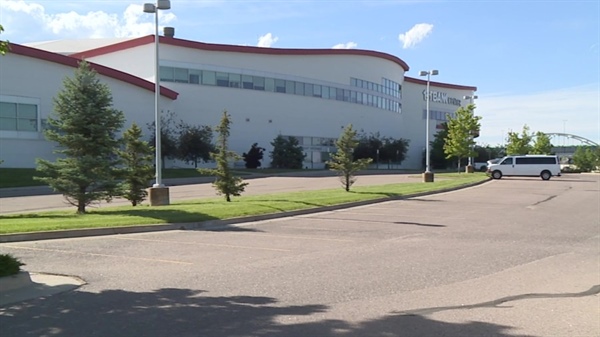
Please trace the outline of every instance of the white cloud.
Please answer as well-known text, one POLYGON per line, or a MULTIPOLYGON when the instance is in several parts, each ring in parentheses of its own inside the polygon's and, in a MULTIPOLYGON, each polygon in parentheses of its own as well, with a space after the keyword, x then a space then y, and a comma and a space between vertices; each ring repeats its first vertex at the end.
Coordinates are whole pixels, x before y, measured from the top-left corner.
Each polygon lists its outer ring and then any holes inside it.
POLYGON ((260 47, 265 47, 269 48, 270 47, 275 43, 277 42, 279 38, 278 37, 274 37, 271 33, 268 33, 264 35, 260 37, 259 37, 257 46, 260 47))
MULTIPOLYGON (((142 5, 132 4, 128 6, 122 14, 112 13, 101 11, 91 11, 83 14, 73 11, 51 14, 47 13, 42 3, 25 3, 24 1, 2 0, 0 7, 4 11, 10 12, 14 14, 29 16, 28 20, 40 25, 42 30, 50 32, 60 38, 94 38, 139 36, 154 33, 154 14, 144 13, 142 5)), ((159 11, 159 24, 166 24, 177 19, 176 16, 170 12, 159 11)))
POLYGON ((598 84, 587 85, 525 95, 487 95, 478 94, 480 98, 476 102, 476 114, 482 116, 481 125, 481 137, 477 141, 493 145, 502 144, 507 132, 512 131, 519 132, 526 123, 533 132, 540 131, 547 133, 562 133, 564 129, 568 133, 586 138, 600 144, 600 104, 598 98, 599 89, 598 84))
POLYGON ((429 35, 430 35, 433 29, 433 24, 420 23, 413 26, 410 30, 403 34, 399 34, 399 39, 403 44, 403 49, 405 49, 413 47, 425 39, 429 35))
POLYGON ((357 43, 353 42, 346 42, 348 43, 343 43, 337 44, 332 47, 332 49, 352 49, 357 47, 358 45, 357 43))

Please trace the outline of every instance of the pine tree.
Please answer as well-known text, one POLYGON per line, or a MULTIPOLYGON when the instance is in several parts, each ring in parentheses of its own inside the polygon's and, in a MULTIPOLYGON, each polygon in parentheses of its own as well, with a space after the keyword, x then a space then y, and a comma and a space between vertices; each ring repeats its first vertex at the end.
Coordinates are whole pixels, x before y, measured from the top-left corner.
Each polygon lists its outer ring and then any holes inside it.
POLYGON ((148 194, 146 190, 148 186, 148 181, 154 177, 154 169, 152 165, 153 155, 153 150, 146 141, 142 140, 142 130, 134 122, 133 125, 125 132, 123 136, 125 147, 119 154, 123 161, 124 166, 122 173, 123 182, 121 184, 122 196, 131 202, 132 206, 136 206, 145 200, 148 194))
POLYGON ((242 156, 245 162, 245 167, 249 169, 255 169, 261 166, 261 161, 263 158, 263 153, 265 149, 261 147, 259 147, 257 143, 254 143, 251 147, 248 153, 243 153, 243 155, 242 156))
POLYGON ((365 168, 370 164, 372 160, 371 158, 353 159, 353 153, 359 143, 356 130, 353 129, 352 124, 351 124, 346 127, 341 135, 335 143, 337 151, 331 155, 331 160, 327 162, 329 169, 338 173, 342 182, 343 186, 346 191, 350 191, 350 187, 356 180, 354 176, 355 173, 365 168))
POLYGON ((213 185, 219 195, 224 195, 227 202, 231 202, 231 196, 240 196, 248 184, 244 182, 240 177, 233 175, 230 169, 229 164, 230 159, 236 160, 240 158, 235 152, 229 151, 228 144, 228 139, 230 135, 230 127, 231 121, 227 111, 223 111, 223 116, 219 125, 215 129, 218 135, 216 147, 217 151, 216 153, 211 153, 211 157, 216 161, 217 167, 216 169, 198 169, 199 173, 216 175, 216 179, 213 185))
POLYGON ((294 137, 285 137, 279 134, 271 143, 273 149, 270 154, 272 159, 271 166, 273 168, 288 169, 302 169, 302 165, 305 158, 302 147, 299 143, 298 139, 294 137))
POLYGON ((47 184, 56 191, 63 194, 68 202, 77 207, 77 213, 86 213, 86 206, 95 201, 103 200, 110 201, 117 192, 117 174, 116 167, 119 163, 117 152, 120 141, 115 136, 124 124, 124 116, 122 112, 112 108, 112 96, 108 86, 100 82, 95 71, 83 60, 73 77, 64 79, 64 87, 54 100, 54 116, 48 118, 49 129, 45 130, 45 138, 58 144, 57 148, 54 152, 61 156, 54 162, 38 159, 37 168, 41 176, 39 180, 47 184))
POLYGON ((457 110, 454 117, 450 117, 448 123, 448 134, 444 148, 446 158, 457 157, 458 161, 458 167, 460 167, 461 158, 464 158, 476 155, 476 152, 472 149, 475 144, 473 135, 480 129, 480 125, 479 121, 482 117, 473 115, 475 107, 472 103, 466 107, 462 107, 457 110))

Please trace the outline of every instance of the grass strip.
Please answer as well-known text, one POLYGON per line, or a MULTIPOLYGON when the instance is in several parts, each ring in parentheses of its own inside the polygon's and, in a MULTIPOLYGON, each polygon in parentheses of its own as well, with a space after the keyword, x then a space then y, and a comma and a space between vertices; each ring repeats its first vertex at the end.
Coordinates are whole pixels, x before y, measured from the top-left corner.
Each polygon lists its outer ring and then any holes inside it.
POLYGON ((87 214, 77 215, 74 210, 2 215, 0 219, 0 234, 5 234, 72 229, 115 227, 172 223, 185 223, 259 215, 336 205, 353 202, 385 198, 391 198, 407 196, 425 192, 437 191, 467 185, 489 179, 483 174, 438 174, 434 183, 421 182, 354 187, 350 192, 345 192, 342 188, 323 190, 236 197, 229 203, 222 198, 207 198, 178 202, 167 206, 153 207, 145 205, 135 207, 129 206, 107 207, 96 209, 90 207, 87 214))

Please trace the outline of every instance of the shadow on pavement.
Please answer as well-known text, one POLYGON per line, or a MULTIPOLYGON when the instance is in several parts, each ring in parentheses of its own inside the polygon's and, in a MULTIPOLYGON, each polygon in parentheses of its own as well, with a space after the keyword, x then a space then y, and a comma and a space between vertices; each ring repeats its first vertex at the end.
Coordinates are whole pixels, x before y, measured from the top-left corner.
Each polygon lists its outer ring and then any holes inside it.
POLYGON ((0 309, 0 323, 3 337, 32 335, 61 337, 68 336, 220 336, 249 336, 278 337, 304 336, 373 337, 400 336, 429 337, 434 336, 459 336, 534 337, 510 334, 512 327, 481 322, 453 323, 438 321, 416 314, 391 314, 376 319, 354 322, 336 319, 318 319, 318 315, 328 311, 329 306, 317 304, 290 306, 282 306, 276 298, 251 296, 222 296, 212 297, 203 291, 167 288, 151 292, 133 292, 118 290, 107 290, 97 293, 75 291, 21 303, 0 309))

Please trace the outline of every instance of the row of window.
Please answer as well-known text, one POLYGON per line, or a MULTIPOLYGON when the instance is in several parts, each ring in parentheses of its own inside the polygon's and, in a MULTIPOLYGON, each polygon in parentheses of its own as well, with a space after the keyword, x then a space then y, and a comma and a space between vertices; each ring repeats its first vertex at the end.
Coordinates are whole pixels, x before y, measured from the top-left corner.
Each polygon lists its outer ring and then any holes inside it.
POLYGON ((394 99, 352 90, 317 84, 259 76, 204 70, 170 67, 160 67, 160 81, 205 85, 236 88, 247 89, 314 97, 318 98, 342 101, 370 106, 396 112, 401 112, 401 105, 399 97, 394 99))
POLYGON ((16 103, 8 102, 0 102, 0 130, 15 131, 38 131, 38 122, 37 124, 38 112, 37 105, 33 104, 16 103))
MULTIPOLYGON (((429 111, 430 115, 430 120, 447 121, 448 121, 449 117, 454 117, 454 113, 452 112, 450 113, 441 111, 431 110, 429 111)), ((427 114, 427 110, 423 110, 422 119, 426 119, 427 114)))
POLYGON ((351 78, 351 84, 352 86, 383 93, 383 94, 399 98, 401 98, 401 84, 383 77, 383 84, 379 84, 372 82, 355 78, 351 78))

